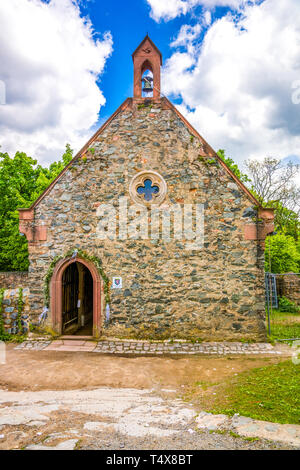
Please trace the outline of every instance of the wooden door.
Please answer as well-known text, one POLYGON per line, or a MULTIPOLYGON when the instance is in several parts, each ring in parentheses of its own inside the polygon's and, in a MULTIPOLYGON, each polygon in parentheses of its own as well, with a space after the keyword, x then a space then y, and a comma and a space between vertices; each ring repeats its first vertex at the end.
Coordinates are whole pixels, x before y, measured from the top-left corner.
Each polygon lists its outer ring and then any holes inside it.
POLYGON ((78 325, 78 304, 79 282, 79 276, 78 269, 76 263, 71 263, 66 269, 63 275, 62 282, 62 331, 63 333, 67 330, 78 325))

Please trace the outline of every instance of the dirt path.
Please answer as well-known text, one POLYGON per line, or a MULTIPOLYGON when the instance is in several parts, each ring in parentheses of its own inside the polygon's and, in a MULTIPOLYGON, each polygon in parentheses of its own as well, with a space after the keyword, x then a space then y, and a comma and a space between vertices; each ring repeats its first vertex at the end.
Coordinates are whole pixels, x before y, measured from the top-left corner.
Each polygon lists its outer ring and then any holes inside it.
POLYGON ((265 358, 233 357, 211 358, 198 356, 185 358, 153 357, 127 357, 109 356, 85 352, 29 351, 14 350, 14 345, 8 345, 6 363, 0 367, 0 449, 138 449, 269 449, 289 447, 262 440, 251 442, 229 434, 210 433, 208 429, 198 430, 195 419, 197 412, 191 404, 181 402, 177 397, 185 388, 198 381, 217 382, 244 370, 281 361, 279 357, 265 358))
POLYGON ((248 369, 275 363, 285 359, 276 357, 257 357, 253 358, 242 356, 216 358, 199 356, 175 358, 171 357, 126 357, 103 355, 84 352, 30 351, 14 350, 14 345, 9 344, 7 348, 6 365, 0 365, 0 388, 5 388, 9 390, 59 390, 82 389, 100 387, 112 387, 144 389, 144 388, 179 387, 200 381, 211 382, 220 382, 225 378, 248 369))

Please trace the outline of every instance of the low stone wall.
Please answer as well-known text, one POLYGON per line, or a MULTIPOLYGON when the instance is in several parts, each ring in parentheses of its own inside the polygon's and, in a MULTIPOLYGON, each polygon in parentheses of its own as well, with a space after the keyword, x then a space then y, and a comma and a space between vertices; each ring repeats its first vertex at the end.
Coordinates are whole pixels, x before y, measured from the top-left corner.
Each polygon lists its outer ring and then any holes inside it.
POLYGON ((293 274, 289 274, 287 275, 279 276, 278 279, 278 289, 279 295, 286 297, 286 298, 300 306, 300 275, 293 274))
POLYGON ((29 312, 30 314, 29 297, 30 293, 29 288, 22 289, 21 287, 17 289, 7 289, 1 292, 0 293, 0 329, 2 329, 4 333, 11 334, 24 333, 28 333, 29 329, 29 312))
POLYGON ((24 288, 28 286, 28 272, 0 272, 0 288, 11 289, 24 288))

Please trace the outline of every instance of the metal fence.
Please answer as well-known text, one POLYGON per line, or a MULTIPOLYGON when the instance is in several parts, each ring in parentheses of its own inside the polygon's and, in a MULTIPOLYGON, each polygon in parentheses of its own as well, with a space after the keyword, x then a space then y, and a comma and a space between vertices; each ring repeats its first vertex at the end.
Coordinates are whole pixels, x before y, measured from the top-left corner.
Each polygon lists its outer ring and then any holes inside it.
POLYGON ((278 308, 278 301, 277 290, 276 279, 276 275, 271 273, 266 272, 265 274, 266 300, 266 304, 267 306, 272 304, 272 307, 276 309, 278 308))
POLYGON ((265 276, 266 298, 266 310, 268 330, 269 335, 275 339, 282 341, 300 340, 300 273, 275 274, 271 273, 266 273, 265 276))

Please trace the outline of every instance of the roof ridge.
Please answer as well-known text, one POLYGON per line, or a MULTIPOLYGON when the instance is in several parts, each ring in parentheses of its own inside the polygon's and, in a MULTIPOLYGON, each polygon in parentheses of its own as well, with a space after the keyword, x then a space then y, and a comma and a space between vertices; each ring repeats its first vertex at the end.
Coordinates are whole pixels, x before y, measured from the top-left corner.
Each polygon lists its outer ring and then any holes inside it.
MULTIPOLYGON (((80 156, 86 152, 90 145, 105 129, 110 123, 119 113, 127 108, 129 104, 133 102, 133 98, 127 98, 94 134, 65 167, 50 184, 32 204, 29 208, 19 208, 18 211, 22 212, 31 211, 39 204, 50 191, 57 182, 65 173, 69 168, 80 156)), ((209 151, 209 155, 204 155, 204 157, 212 157, 217 159, 222 166, 240 187, 243 191, 258 207, 262 208, 260 203, 250 191, 231 170, 228 166, 219 156, 215 151, 180 112, 165 96, 161 100, 166 102, 167 106, 174 111, 177 115, 187 127, 189 131, 202 141, 202 142, 209 151)))
POLYGON ((117 109, 105 122, 93 135, 88 141, 77 153, 72 159, 56 177, 50 184, 31 205, 29 208, 20 208, 16 210, 21 211, 28 211, 34 209, 38 204, 48 193, 56 183, 63 175, 73 163, 77 159, 88 149, 90 145, 105 129, 109 124, 122 110, 126 109, 129 104, 132 100, 132 98, 127 98, 117 109))
POLYGON ((225 162, 221 159, 217 153, 207 142, 193 126, 187 120, 180 112, 173 103, 171 103, 167 97, 163 97, 163 98, 171 108, 175 111, 178 116, 195 136, 197 137, 207 146, 211 153, 211 155, 207 155, 216 158, 219 162, 241 188, 252 200, 258 207, 262 207, 260 203, 250 191, 242 182, 233 172, 225 162))

